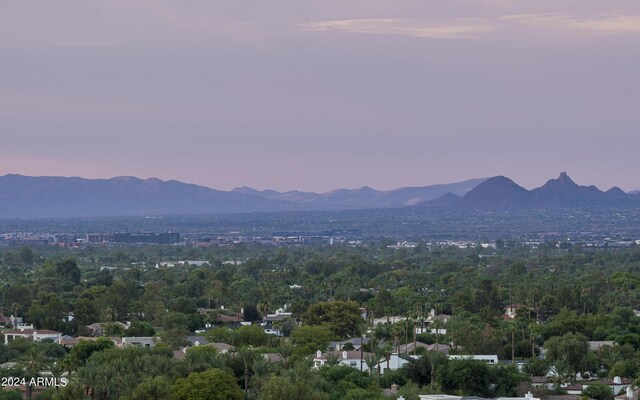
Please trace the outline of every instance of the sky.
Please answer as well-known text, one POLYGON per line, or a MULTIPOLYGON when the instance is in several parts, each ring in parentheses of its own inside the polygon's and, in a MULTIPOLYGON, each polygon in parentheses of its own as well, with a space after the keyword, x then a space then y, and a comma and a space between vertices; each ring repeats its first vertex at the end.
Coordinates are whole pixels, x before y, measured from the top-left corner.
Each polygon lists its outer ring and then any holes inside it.
POLYGON ((268 1, 160 0, 3 1, 0 17, 0 174, 53 175, 104 178, 127 175, 181 180, 225 190, 245 185, 260 189, 326 191, 342 187, 354 188, 367 185, 380 190, 451 182, 503 174, 530 189, 565 171, 579 184, 594 184, 604 190, 615 185, 625 190, 640 189, 640 3, 636 0, 278 0, 268 1))

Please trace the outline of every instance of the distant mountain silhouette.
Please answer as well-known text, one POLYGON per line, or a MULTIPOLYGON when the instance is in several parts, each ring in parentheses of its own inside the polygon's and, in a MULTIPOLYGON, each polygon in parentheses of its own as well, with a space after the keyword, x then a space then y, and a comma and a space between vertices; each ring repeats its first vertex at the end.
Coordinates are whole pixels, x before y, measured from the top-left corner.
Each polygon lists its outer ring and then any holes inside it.
POLYGON ((246 187, 225 191, 179 182, 174 180, 166 181, 154 178, 144 180, 133 177, 118 177, 110 179, 87 179, 75 177, 33 177, 11 174, 0 177, 0 218, 114 216, 225 213, 313 210, 330 210, 399 207, 432 199, 450 191, 464 194, 484 179, 478 179, 457 183, 414 188, 405 188, 389 191, 379 191, 366 187, 353 190, 341 189, 319 194, 309 192, 293 191, 282 193, 272 190, 260 191, 246 187))
POLYGON ((110 179, 91 179, 59 177, 32 177, 17 175, 0 176, 0 217, 61 217, 168 214, 227 213, 234 212, 287 210, 291 208, 289 204, 240 193, 219 191, 201 186, 174 181, 164 181, 153 178, 144 180, 133 177, 118 177, 110 179))
POLYGON ((435 199, 426 201, 418 205, 420 207, 428 207, 432 208, 447 207, 452 207, 456 205, 461 201, 461 197, 454 194, 449 192, 435 199))
POLYGON ((550 180, 544 185, 531 191, 535 198, 536 205, 545 208, 557 208, 568 207, 591 204, 595 202, 601 202, 606 201, 604 193, 594 186, 579 186, 563 171, 558 178, 550 180))
POLYGON ((448 184, 439 184, 422 187, 406 187, 398 189, 385 191, 379 191, 366 186, 356 189, 339 189, 323 193, 293 191, 281 193, 272 190, 258 191, 254 189, 245 187, 234 189, 239 192, 259 196, 273 200, 283 200, 315 209, 346 209, 399 207, 419 204, 434 199, 447 193, 451 193, 458 196, 462 196, 484 181, 486 177, 448 184))
POLYGON ((628 192, 628 194, 633 195, 638 195, 640 194, 640 190, 633 190, 635 191, 628 192))
POLYGON ((508 178, 503 176, 498 176, 487 180, 465 195, 456 206, 457 208, 487 210, 515 210, 529 208, 533 205, 533 197, 531 193, 508 178))
POLYGON ((230 213, 391 208, 417 205, 417 209, 456 210, 511 210, 582 207, 640 207, 640 194, 627 194, 615 187, 603 192, 594 186, 579 186, 564 172, 557 178, 549 180, 545 185, 529 191, 504 176, 469 180, 463 182, 381 191, 365 186, 357 189, 339 189, 323 193, 295 191, 281 192, 270 190, 260 191, 246 187, 223 191, 173 180, 167 181, 153 178, 145 180, 133 177, 118 177, 110 179, 93 179, 58 177, 31 177, 19 175, 0 176, 0 218, 64 217, 111 216, 230 213))
POLYGON ((627 194, 619 188, 614 187, 604 192, 592 185, 588 186, 579 186, 563 171, 558 178, 549 180, 545 185, 529 191, 504 176, 500 176, 488 179, 463 196, 458 202, 452 202, 449 208, 456 209, 485 210, 507 211, 529 209, 587 208, 640 207, 640 195, 627 194))

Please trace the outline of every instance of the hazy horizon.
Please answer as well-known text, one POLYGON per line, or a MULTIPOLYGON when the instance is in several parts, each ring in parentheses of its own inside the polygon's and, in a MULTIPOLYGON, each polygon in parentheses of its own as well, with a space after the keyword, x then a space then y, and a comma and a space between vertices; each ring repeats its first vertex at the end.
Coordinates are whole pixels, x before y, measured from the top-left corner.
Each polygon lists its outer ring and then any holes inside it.
MULTIPOLYGON (((423 187, 452 184, 479 179, 489 179, 498 176, 484 177, 479 177, 464 179, 458 181, 442 182, 427 183, 419 185, 402 186, 397 186, 385 188, 375 187, 368 185, 363 185, 351 187, 334 187, 328 190, 302 190, 297 188, 283 189, 279 189, 271 187, 256 187, 245 185, 239 185, 227 188, 209 186, 195 182, 186 180, 184 181, 170 178, 166 179, 155 176, 143 177, 131 175, 125 175, 105 177, 99 177, 89 178, 84 176, 70 175, 34 175, 14 174, 19 175, 33 177, 52 177, 92 179, 104 179, 106 180, 118 178, 127 178, 131 177, 143 180, 154 179, 159 179, 163 181, 177 181, 188 184, 193 184, 219 190, 229 191, 246 187, 257 190, 275 190, 280 192, 297 191, 320 193, 324 193, 342 189, 347 189, 352 190, 367 187, 380 191, 392 191, 398 189, 409 187, 423 187)), ((558 178, 558 175, 547 179, 539 185, 529 187, 525 186, 514 180, 515 183, 526 188, 528 191, 544 185, 548 180, 558 178)), ((588 186, 592 183, 582 182, 574 182, 582 186, 588 186)), ((605 191, 613 187, 602 187, 598 186, 598 189, 605 191)), ((631 192, 639 189, 632 189, 623 191, 627 192, 631 192)), ((0 176, 9 175, 14 173, 7 173, 5 174, 0 174, 0 176)), ((573 179, 572 174, 568 174, 571 179, 573 179)), ((504 176, 511 179, 509 176, 502 174, 504 176)))
POLYGON ((256 2, 114 0, 58 3, 29 1, 7 3, 0 15, 0 126, 3 132, 0 150, 0 175, 12 173, 34 176, 78 176, 89 179, 128 176, 184 181, 223 190, 244 186, 262 189, 320 191, 367 186, 380 190, 463 181, 474 178, 504 175, 530 190, 565 171, 580 185, 594 184, 604 191, 615 185, 627 191, 640 189, 640 166, 637 106, 640 102, 640 53, 631 50, 640 46, 640 3, 625 1, 570 0, 560 3, 549 0, 506 2, 500 0, 422 1, 299 1, 256 2))

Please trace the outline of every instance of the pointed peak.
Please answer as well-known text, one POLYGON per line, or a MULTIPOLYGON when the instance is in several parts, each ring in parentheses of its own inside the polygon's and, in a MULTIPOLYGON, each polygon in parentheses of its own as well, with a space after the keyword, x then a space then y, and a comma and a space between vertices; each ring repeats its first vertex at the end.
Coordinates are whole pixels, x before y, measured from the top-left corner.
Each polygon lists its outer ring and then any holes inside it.
POLYGON ((561 182, 562 183, 571 184, 575 184, 575 182, 571 179, 567 173, 563 171, 564 172, 561 172, 557 180, 561 182))

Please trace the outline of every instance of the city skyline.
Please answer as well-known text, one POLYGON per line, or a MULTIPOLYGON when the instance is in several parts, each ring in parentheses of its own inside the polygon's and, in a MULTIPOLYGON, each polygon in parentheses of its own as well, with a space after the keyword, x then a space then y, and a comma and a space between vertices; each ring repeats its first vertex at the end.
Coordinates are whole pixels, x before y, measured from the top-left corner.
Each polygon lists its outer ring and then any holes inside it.
POLYGON ((454 182, 503 174, 531 190, 566 170, 578 184, 594 184, 604 190, 616 185, 627 191, 640 189, 637 150, 640 146, 636 106, 640 99, 640 55, 631 50, 640 44, 640 4, 624 1, 525 1, 514 3, 486 0, 451 3, 446 1, 325 2, 285 1, 270 4, 207 2, 148 1, 66 2, 67 7, 47 2, 19 2, 8 4, 0 17, 0 125, 4 134, 0 151, 0 174, 53 175, 104 178, 126 175, 184 181, 224 190, 246 185, 258 189, 324 191, 365 186, 381 190, 454 182))

